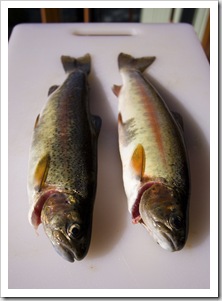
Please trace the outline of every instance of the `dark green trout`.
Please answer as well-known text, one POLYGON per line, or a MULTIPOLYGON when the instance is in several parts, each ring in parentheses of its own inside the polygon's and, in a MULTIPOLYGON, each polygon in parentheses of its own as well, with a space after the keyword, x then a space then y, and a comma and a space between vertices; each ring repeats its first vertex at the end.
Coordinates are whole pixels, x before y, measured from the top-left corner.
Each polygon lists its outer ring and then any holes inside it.
POLYGON ((90 71, 90 55, 86 54, 85 56, 77 59, 62 55, 61 59, 64 69, 68 75, 62 86, 54 86, 49 89, 49 98, 42 112, 38 116, 35 123, 29 162, 28 189, 30 204, 29 221, 36 229, 42 222, 45 232, 56 250, 62 257, 71 262, 83 259, 86 255, 90 246, 94 201, 96 192, 97 180, 97 143, 101 125, 101 119, 97 116, 91 115, 89 109, 89 92, 88 75, 90 71))

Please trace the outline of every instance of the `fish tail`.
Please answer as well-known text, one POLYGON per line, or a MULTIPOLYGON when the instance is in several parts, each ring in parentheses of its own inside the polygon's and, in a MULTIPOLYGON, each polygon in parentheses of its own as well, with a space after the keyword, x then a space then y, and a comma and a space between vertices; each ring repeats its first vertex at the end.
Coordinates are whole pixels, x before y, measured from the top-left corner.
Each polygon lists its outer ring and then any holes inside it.
POLYGON ((89 74, 91 66, 91 59, 89 54, 87 54, 82 57, 76 58, 75 58, 68 56, 61 56, 61 61, 63 65, 63 67, 66 73, 69 73, 75 70, 75 69, 79 69, 83 71, 84 73, 89 74))
POLYGON ((141 72, 143 72, 147 67, 151 65, 156 58, 155 56, 136 58, 135 58, 130 55, 124 53, 120 53, 118 59, 118 63, 119 69, 123 69, 123 68, 139 70, 141 72))

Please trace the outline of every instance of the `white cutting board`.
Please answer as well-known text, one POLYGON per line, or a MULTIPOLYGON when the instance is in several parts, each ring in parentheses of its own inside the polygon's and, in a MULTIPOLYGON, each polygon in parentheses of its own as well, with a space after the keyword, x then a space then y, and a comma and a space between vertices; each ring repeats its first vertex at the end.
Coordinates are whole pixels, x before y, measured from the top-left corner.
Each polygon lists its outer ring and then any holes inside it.
MULTIPOLYGON (((209 109, 210 105, 209 86, 209 65, 200 44, 192 27, 184 24, 100 24, 58 24, 20 25, 14 29, 9 42, 9 223, 9 260, 8 271, 9 289, 165 289, 206 289, 210 287, 210 281, 209 182, 209 109), (92 56, 92 69, 90 77, 91 97, 91 112, 100 115, 103 121, 98 150, 99 162, 97 194, 95 205, 91 246, 87 257, 82 261, 71 264, 63 260, 53 249, 41 226, 37 235, 28 222, 28 202, 26 187, 28 154, 32 132, 35 120, 46 100, 48 89, 51 85, 59 84, 66 78, 60 60, 60 55, 81 56, 88 52, 92 56), (125 52, 135 56, 154 55, 158 58, 146 72, 173 111, 177 111, 183 116, 187 145, 190 159, 192 186, 192 193, 190 202, 190 230, 187 243, 183 250, 171 254, 157 245, 142 226, 132 224, 123 188, 121 170, 117 139, 117 113, 118 101, 111 91, 112 84, 122 84, 117 65, 117 57, 120 52, 125 52)), ((81 291, 74 290, 71 296, 78 296, 81 291)), ((134 292, 122 293, 133 297, 134 292)), ((83 295, 87 294, 87 290, 83 290, 83 295)), ((149 290, 144 295, 151 294, 149 290)), ((114 295, 114 290, 109 295, 114 295)))

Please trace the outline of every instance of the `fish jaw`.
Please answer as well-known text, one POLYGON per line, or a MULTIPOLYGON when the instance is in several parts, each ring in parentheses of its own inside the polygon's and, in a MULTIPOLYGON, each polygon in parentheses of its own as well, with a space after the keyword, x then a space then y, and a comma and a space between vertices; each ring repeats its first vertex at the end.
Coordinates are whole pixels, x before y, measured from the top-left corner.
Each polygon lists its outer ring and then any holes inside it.
POLYGON ((164 249, 171 252, 177 251, 181 250, 184 246, 185 242, 185 240, 182 235, 181 239, 180 239, 176 241, 171 229, 165 226, 163 223, 157 222, 156 223, 154 219, 150 219, 149 221, 146 220, 145 224, 143 220, 143 218, 140 222, 147 230, 156 242, 164 249))
MULTIPOLYGON (((55 230, 49 235, 48 236, 50 239, 52 243, 55 250, 61 257, 70 262, 74 262, 76 260, 82 260, 85 256, 87 252, 87 248, 85 244, 84 245, 83 243, 81 247, 75 247, 66 236, 64 233, 64 230, 60 229, 59 230, 55 230)), ((49 233, 49 231, 46 232, 49 233)))
POLYGON ((186 241, 187 233, 186 209, 183 203, 176 199, 172 190, 172 189, 161 183, 155 183, 143 193, 139 206, 139 210, 141 218, 141 222, 151 235, 154 239, 162 248, 172 252, 180 250, 184 247, 186 241))
POLYGON ((65 259, 70 262, 74 262, 76 260, 82 260, 86 255, 88 251, 90 243, 91 236, 92 220, 92 216, 90 216, 90 210, 84 210, 85 206, 82 203, 80 207, 80 202, 71 195, 65 194, 67 193, 58 192, 51 195, 46 201, 42 209, 41 216, 41 220, 45 232, 51 242, 57 253, 65 259))

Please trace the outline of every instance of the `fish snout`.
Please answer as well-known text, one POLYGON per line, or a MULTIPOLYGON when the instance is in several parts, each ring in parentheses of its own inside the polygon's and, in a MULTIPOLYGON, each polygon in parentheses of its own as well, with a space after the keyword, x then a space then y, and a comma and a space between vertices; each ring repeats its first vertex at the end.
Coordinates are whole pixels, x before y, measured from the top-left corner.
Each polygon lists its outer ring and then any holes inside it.
POLYGON ((86 255, 88 249, 87 245, 83 242, 74 245, 60 230, 54 230, 53 233, 53 237, 52 235, 51 241, 57 253, 66 260, 70 262, 74 262, 76 260, 78 261, 83 259, 86 255))
POLYGON ((171 229, 167 226, 166 225, 161 223, 156 223, 158 224, 159 232, 157 236, 157 244, 158 242, 161 246, 163 248, 167 250, 172 252, 181 250, 184 246, 186 241, 186 238, 184 230, 182 229, 179 231, 175 231, 171 229))
POLYGON ((143 193, 139 207, 140 215, 142 219, 142 223, 158 244, 163 248, 169 251, 176 251, 180 250, 184 247, 186 240, 187 226, 186 219, 186 215, 180 202, 176 199, 172 193, 171 189, 162 184, 153 184, 150 188, 143 193))

